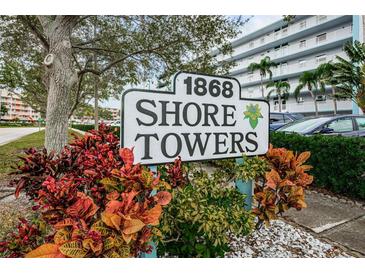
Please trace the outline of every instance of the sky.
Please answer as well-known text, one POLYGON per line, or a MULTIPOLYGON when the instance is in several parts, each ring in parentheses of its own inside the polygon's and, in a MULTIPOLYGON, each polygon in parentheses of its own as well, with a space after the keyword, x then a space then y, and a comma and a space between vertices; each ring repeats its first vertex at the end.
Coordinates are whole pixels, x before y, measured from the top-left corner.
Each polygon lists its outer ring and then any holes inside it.
MULTIPOLYGON (((249 22, 244 25, 242 29, 242 32, 237 38, 241 37, 259 29, 276 21, 282 18, 282 16, 280 15, 256 15, 250 19, 249 22)), ((99 104, 103 107, 120 108, 120 101, 113 98, 109 98, 111 99, 102 102, 99 104)), ((244 18, 250 17, 245 15, 244 18)))

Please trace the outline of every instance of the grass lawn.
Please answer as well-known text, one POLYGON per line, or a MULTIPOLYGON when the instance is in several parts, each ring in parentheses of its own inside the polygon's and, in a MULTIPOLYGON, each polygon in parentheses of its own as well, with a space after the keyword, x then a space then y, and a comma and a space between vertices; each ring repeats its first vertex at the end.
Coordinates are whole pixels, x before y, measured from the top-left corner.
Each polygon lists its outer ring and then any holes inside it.
MULTIPOLYGON (((10 143, 0 146, 0 180, 5 177, 8 173, 12 171, 12 166, 18 162, 18 156, 22 155, 24 150, 31 147, 40 148, 44 146, 45 131, 44 130, 31 134, 23 137, 10 143)), ((73 139, 72 133, 78 134, 71 130, 69 130, 69 140, 73 139)))

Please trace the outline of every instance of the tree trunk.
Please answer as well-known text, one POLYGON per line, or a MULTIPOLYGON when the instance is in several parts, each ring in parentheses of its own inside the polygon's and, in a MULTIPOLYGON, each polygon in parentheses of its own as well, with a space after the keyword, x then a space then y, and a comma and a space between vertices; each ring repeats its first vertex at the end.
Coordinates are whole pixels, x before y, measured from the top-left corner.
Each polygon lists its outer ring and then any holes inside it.
POLYGON ((261 86, 262 98, 265 99, 264 92, 263 81, 263 77, 261 74, 260 77, 261 79, 260 80, 261 86))
POLYGON ((308 89, 311 96, 313 100, 315 108, 315 116, 318 117, 318 107, 317 103, 316 98, 311 89, 308 89))
MULTIPOLYGON (((94 90, 94 120, 95 124, 94 126, 95 130, 98 130, 99 119, 98 104, 99 100, 98 85, 99 79, 97 75, 95 75, 94 90)), ((94 63, 96 63, 96 56, 94 53, 94 63)), ((94 65, 95 67, 96 69, 96 65, 94 65)))
POLYGON ((47 68, 46 72, 49 80, 49 87, 47 101, 46 123, 45 146, 49 152, 52 151, 59 153, 67 143, 68 127, 68 119, 70 107, 70 92, 73 86, 77 81, 77 74, 73 67, 71 44, 71 30, 76 19, 76 16, 57 16, 53 21, 45 17, 42 25, 49 42, 49 55, 45 58, 47 68))
POLYGON ((335 88, 333 85, 332 87, 333 102, 334 106, 334 115, 338 114, 337 113, 337 101, 335 97, 336 91, 335 93, 335 88))
POLYGON ((281 114, 282 110, 282 106, 281 95, 280 93, 278 94, 279 98, 279 111, 281 114))
MULTIPOLYGON (((94 122, 95 122, 94 126, 95 130, 98 130, 99 119, 98 104, 99 101, 98 84, 99 79, 97 75, 95 75, 94 90, 94 122)), ((93 55, 94 67, 94 69, 97 70, 97 60, 95 52, 93 55)), ((94 39, 96 36, 96 27, 94 24, 94 39)))

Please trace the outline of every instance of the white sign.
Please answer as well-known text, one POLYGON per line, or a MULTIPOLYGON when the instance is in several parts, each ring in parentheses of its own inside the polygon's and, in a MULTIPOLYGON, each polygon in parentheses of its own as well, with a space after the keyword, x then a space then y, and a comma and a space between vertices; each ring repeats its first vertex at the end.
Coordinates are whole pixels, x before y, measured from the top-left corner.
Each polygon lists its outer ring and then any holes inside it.
POLYGON ((239 82, 233 78, 205 75, 183 72, 175 74, 173 91, 131 90, 126 91, 122 96, 121 147, 134 147, 135 162, 145 164, 160 164, 174 161, 179 156, 185 161, 191 161, 239 157, 243 154, 248 155, 261 155, 267 153, 269 142, 269 104, 263 100, 257 100, 245 99, 241 97, 241 90, 239 82))

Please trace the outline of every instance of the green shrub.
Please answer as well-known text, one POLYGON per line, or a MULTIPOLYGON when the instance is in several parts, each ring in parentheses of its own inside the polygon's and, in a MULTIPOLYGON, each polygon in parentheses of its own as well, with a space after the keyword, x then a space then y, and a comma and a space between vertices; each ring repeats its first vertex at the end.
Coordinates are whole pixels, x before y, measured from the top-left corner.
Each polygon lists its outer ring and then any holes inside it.
MULTIPOLYGON (((72 125, 71 126, 71 127, 82 131, 87 131, 92 130, 94 129, 94 125, 75 124, 74 124, 72 125)), ((112 126, 110 127, 114 134, 118 137, 120 137, 120 127, 118 126, 112 126)))
POLYGON ((209 177, 206 172, 198 171, 193 173, 191 180, 186 186, 177 188, 172 191, 173 199, 171 203, 165 210, 160 225, 160 229, 165 238, 159 243, 158 248, 159 255, 162 256, 167 252, 170 256, 187 257, 223 257, 225 252, 229 250, 228 244, 229 240, 227 232, 231 232, 237 235, 241 234, 245 235, 249 233, 253 227, 253 215, 244 210, 245 200, 245 195, 241 194, 234 188, 228 185, 223 178, 221 173, 215 173, 209 177))
MULTIPOLYGON (((31 123, 29 122, 22 121, 20 122, 2 122, 0 123, 0 127, 38 127, 38 122, 31 123)), ((43 124, 40 125, 43 126, 44 126, 44 122, 43 124)))
POLYGON ((331 136, 318 135, 312 136, 303 136, 295 134, 287 134, 280 132, 273 132, 270 136, 270 142, 276 147, 283 147, 298 152, 311 151, 311 156, 307 163, 314 167, 309 173, 314 176, 314 184, 315 186, 327 189, 333 192, 357 198, 365 199, 365 138, 353 137, 331 136))

